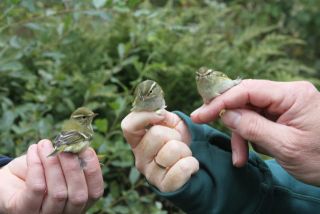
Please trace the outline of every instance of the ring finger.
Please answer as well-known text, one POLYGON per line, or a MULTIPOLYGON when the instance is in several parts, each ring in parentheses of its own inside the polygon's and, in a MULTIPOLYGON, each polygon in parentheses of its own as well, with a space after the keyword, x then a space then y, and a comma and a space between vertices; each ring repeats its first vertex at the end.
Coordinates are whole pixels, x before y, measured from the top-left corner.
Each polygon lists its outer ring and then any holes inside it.
POLYGON ((158 153, 155 158, 155 162, 159 165, 165 168, 170 167, 176 163, 179 159, 192 155, 192 153, 189 147, 184 143, 180 141, 174 140, 170 140, 162 147, 158 153))
POLYGON ((160 150, 163 145, 170 140, 180 140, 181 138, 180 134, 175 130, 164 126, 161 126, 157 125, 150 128, 136 148, 133 149, 134 154, 136 159, 136 166, 138 170, 144 174, 144 172, 147 166, 148 165, 153 162, 154 159, 157 154, 160 150), (165 133, 167 134, 162 134, 165 133))
POLYGON ((167 173, 170 169, 173 166, 180 160, 186 157, 188 157, 192 155, 191 151, 187 145, 182 142, 174 140, 169 140, 161 149, 158 154, 151 163, 147 166, 145 175, 148 181, 152 184, 156 186, 160 189, 161 189, 163 182, 164 179, 167 173))

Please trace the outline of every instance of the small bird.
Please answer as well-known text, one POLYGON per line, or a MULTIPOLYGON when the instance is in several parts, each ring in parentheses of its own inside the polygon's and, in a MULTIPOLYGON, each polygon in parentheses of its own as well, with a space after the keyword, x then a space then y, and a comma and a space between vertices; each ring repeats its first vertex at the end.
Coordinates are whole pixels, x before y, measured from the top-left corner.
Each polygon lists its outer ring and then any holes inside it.
POLYGON ((131 111, 137 112, 144 111, 157 111, 166 108, 166 107, 163 90, 162 89, 158 83, 152 80, 146 80, 140 83, 139 83, 135 90, 134 95, 134 100, 133 102, 131 111))
POLYGON ((241 81, 240 77, 234 80, 231 79, 226 75, 223 72, 215 71, 206 67, 201 67, 196 73, 196 79, 197 89, 202 98, 204 103, 207 104, 213 99, 226 91, 241 82, 241 81))
POLYGON ((53 140, 54 151, 47 156, 55 156, 57 153, 64 152, 79 153, 83 150, 88 147, 92 139, 94 134, 91 123, 93 119, 97 114, 93 112, 89 109, 85 107, 80 107, 73 112, 68 120, 64 122, 61 133, 53 140))

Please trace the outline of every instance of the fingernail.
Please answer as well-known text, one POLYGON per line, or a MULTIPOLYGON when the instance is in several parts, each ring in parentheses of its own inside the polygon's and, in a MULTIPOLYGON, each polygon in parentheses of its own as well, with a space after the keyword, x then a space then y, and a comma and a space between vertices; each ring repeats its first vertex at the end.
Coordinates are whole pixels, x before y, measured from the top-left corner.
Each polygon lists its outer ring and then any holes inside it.
POLYGON ((231 110, 227 110, 227 112, 226 110, 224 114, 223 112, 221 119, 222 118, 223 123, 229 127, 230 128, 231 128, 235 129, 238 125, 241 119, 241 114, 240 112, 231 110))
POLYGON ((190 114, 191 117, 194 116, 200 112, 200 108, 197 109, 190 114))
POLYGON ((160 117, 164 117, 165 113, 165 110, 164 109, 160 109, 156 111, 156 115, 160 117))
POLYGON ((237 166, 238 160, 238 155, 237 151, 233 151, 232 154, 232 161, 234 166, 237 166))
POLYGON ((35 144, 33 144, 29 146, 28 150, 27 154, 28 152, 28 156, 29 154, 30 156, 33 160, 38 160, 37 147, 37 145, 35 144))
POLYGON ((93 159, 96 155, 94 151, 91 149, 86 149, 82 155, 81 154, 82 158, 86 161, 89 161, 93 159))
POLYGON ((53 147, 52 146, 50 141, 46 139, 44 139, 39 142, 40 148, 44 151, 45 155, 46 153, 50 154, 48 153, 52 152, 53 147))

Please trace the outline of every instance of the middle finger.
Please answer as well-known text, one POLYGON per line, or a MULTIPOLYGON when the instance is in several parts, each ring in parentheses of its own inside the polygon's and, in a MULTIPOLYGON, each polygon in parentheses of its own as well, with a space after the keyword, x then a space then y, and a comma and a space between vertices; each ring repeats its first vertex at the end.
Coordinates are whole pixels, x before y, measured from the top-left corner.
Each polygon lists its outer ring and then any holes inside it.
POLYGON ((81 213, 87 202, 88 198, 88 191, 86 181, 83 170, 80 166, 80 164, 78 156, 73 154, 67 153, 60 153, 59 157, 61 165, 67 185, 68 193, 68 198, 67 202, 65 206, 64 213, 81 213))
POLYGON ((166 127, 166 126, 155 125, 150 128, 144 136, 139 144, 133 150, 135 156, 137 169, 143 173, 147 165, 151 163, 164 144, 170 140, 174 140, 181 141, 181 136, 179 132, 174 129, 166 127))

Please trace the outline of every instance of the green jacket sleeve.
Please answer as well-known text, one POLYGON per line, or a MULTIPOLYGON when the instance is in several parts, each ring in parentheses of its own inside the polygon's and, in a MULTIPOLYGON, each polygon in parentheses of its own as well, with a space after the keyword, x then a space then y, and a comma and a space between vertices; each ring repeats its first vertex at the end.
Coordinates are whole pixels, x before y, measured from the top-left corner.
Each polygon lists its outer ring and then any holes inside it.
POLYGON ((171 201, 187 213, 203 214, 220 213, 226 214, 234 213, 314 213, 320 210, 320 188, 315 187, 301 183, 293 178, 287 173, 274 161, 263 162, 254 152, 250 153, 248 164, 241 168, 237 168, 233 167, 232 162, 230 140, 226 135, 206 125, 201 125, 192 123, 191 119, 180 112, 175 112, 184 120, 189 129, 192 136, 192 142, 190 147, 195 158, 197 158, 200 164, 200 168, 183 187, 174 192, 164 193, 153 187, 154 191, 161 196, 171 201))

